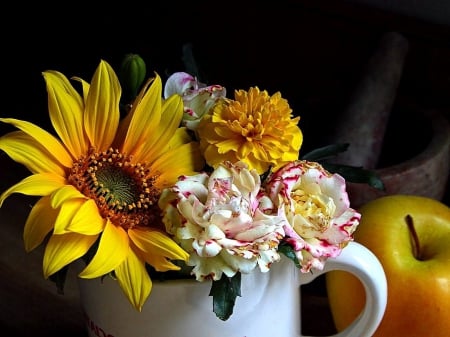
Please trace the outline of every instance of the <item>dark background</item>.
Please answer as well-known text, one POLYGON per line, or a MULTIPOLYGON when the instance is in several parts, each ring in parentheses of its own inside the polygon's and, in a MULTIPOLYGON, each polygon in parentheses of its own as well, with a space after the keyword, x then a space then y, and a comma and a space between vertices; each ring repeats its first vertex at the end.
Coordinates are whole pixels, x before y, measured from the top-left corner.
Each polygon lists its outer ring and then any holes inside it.
MULTIPOLYGON (((407 38, 410 45, 397 95, 427 109, 439 109, 450 119, 450 30, 447 22, 361 4, 354 1, 230 1, 161 2, 156 1, 137 4, 129 1, 115 5, 111 2, 101 5, 97 3, 65 2, 58 5, 39 2, 28 4, 17 2, 2 6, 0 24, 1 117, 12 117, 29 120, 50 130, 47 112, 47 96, 41 72, 48 69, 57 70, 69 77, 78 76, 89 82, 100 60, 104 59, 117 69, 125 54, 139 53, 147 63, 149 74, 154 70, 164 76, 172 72, 183 70, 182 49, 185 44, 191 44, 204 82, 225 85, 229 93, 255 85, 272 93, 279 91, 289 102, 295 114, 301 116, 300 126, 304 134, 303 153, 316 147, 328 144, 329 137, 349 99, 380 39, 388 31, 398 31, 407 38)), ((22 198, 18 204, 10 201, 1 209, 5 230, 1 241, 0 286, 0 327, 5 334, 12 337, 36 335, 55 336, 79 336, 83 328, 74 284, 64 297, 55 294, 53 285, 42 279, 40 267, 42 251, 24 254, 21 233, 27 210, 22 198)), ((326 298, 312 289, 304 324, 328 333, 334 329, 327 319, 326 298)), ((408 124, 408 112, 393 106, 398 120, 404 121, 389 130, 389 138, 401 143, 398 155, 406 153, 412 141, 421 137, 420 132, 412 132, 408 124)), ((2 189, 12 184, 25 172, 22 167, 13 164, 2 155, 2 189)), ((9 130, 8 126, 0 125, 1 134, 9 130)))
POLYGON ((3 11, 0 22, 2 87, 2 116, 13 116, 47 124, 46 92, 41 72, 48 69, 59 70, 67 76, 79 76, 89 81, 100 59, 105 59, 117 69, 124 55, 128 53, 139 53, 147 63, 149 75, 155 70, 162 76, 173 71, 184 70, 181 58, 183 45, 191 43, 203 79, 211 84, 218 83, 226 86, 230 94, 234 90, 256 85, 273 93, 280 90, 295 112, 302 117, 300 124, 305 134, 304 151, 327 143, 326 135, 348 101, 351 93, 363 73, 367 62, 383 34, 389 31, 399 31, 409 40, 410 44, 398 95, 411 97, 421 104, 448 108, 450 39, 449 26, 362 5, 357 5, 352 1, 283 1, 271 2, 234 0, 215 6, 209 1, 181 2, 147 2, 145 6, 131 2, 103 7, 95 3, 69 2, 62 8, 40 2, 25 6, 18 3, 3 11))

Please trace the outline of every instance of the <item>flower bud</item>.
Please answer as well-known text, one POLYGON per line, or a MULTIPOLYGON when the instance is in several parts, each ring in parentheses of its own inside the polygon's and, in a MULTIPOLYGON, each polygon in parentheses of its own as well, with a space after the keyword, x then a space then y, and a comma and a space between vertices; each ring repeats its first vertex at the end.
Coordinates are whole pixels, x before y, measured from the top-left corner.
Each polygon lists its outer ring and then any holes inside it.
POLYGON ((125 98, 129 100, 133 100, 136 96, 146 76, 146 65, 143 59, 139 55, 135 54, 127 54, 124 58, 122 62, 119 75, 120 77, 120 81, 125 98))

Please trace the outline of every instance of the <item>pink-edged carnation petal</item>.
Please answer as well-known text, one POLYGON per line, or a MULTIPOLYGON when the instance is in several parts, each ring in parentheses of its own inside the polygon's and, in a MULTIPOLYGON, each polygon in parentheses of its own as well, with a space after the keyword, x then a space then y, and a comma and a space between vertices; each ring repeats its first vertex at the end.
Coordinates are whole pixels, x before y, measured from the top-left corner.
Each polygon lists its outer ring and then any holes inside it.
POLYGON ((328 258, 338 256, 343 248, 353 239, 353 233, 358 225, 361 215, 350 206, 344 178, 337 174, 332 174, 324 169, 319 163, 298 160, 288 164, 269 176, 266 186, 268 194, 274 203, 283 206, 287 224, 284 229, 286 234, 285 241, 293 247, 302 266, 302 272, 308 272, 311 268, 323 269, 325 263, 328 258))
MULTIPOLYGON (((197 280, 202 281, 208 279, 219 280, 224 272, 229 278, 238 272, 248 273, 258 266, 263 273, 269 270, 271 264, 279 260, 278 245, 284 234, 285 217, 279 215, 278 209, 274 212, 263 212, 259 207, 261 199, 267 205, 269 199, 261 188, 261 179, 255 170, 249 170, 246 164, 226 162, 218 166, 210 175, 205 173, 189 177, 183 177, 171 188, 164 190, 160 202, 160 206, 163 210, 163 220, 169 232, 173 234, 175 240, 191 255, 187 265, 194 266, 193 271, 197 280)), ((274 205, 268 209, 275 209, 274 205)))

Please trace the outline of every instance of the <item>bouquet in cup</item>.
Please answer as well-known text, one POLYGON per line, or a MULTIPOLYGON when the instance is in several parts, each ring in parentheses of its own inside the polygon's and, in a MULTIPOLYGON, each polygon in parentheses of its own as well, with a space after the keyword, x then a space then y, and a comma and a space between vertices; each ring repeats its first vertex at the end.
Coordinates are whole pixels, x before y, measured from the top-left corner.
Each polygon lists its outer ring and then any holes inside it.
POLYGON ((199 282, 211 282, 212 308, 219 319, 226 320, 231 316, 237 296, 246 296, 240 292, 240 276, 258 270, 265 273, 284 256, 305 274, 323 268, 328 258, 336 257, 352 239, 361 215, 350 206, 345 181, 355 174, 378 188, 381 184, 372 173, 360 168, 339 167, 326 163, 331 154, 347 150, 348 144, 331 145, 300 156, 303 139, 299 116, 295 116, 287 100, 280 92, 270 93, 257 87, 236 90, 230 96, 224 86, 203 84, 194 74, 182 71, 171 74, 164 79, 155 71, 148 76, 145 61, 138 54, 128 54, 117 73, 105 59, 100 61, 89 82, 77 76, 70 78, 55 69, 42 72, 48 95, 48 111, 53 130, 49 131, 27 121, 4 117, 0 121, 17 128, 0 138, 0 149, 30 171, 29 175, 0 194, 0 207, 14 192, 36 197, 24 226, 24 240, 26 252, 44 244, 43 275, 63 290, 67 270, 73 262, 83 258, 85 266, 78 276, 86 279, 112 277, 117 281, 131 305, 139 311, 146 305, 151 305, 152 284, 173 278, 192 278, 199 282))

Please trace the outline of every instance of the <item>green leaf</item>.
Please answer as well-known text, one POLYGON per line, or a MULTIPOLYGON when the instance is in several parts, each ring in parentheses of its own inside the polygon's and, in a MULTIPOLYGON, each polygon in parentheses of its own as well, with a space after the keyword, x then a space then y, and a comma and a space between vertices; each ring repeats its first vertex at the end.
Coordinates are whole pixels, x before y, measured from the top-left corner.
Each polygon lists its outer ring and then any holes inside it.
POLYGON ((332 173, 337 173, 344 177, 347 181, 355 183, 365 183, 379 190, 384 190, 384 185, 381 179, 376 174, 374 171, 365 169, 361 167, 357 167, 346 165, 329 163, 324 161, 342 152, 346 152, 349 147, 349 143, 344 143, 340 144, 333 144, 315 149, 304 155, 301 159, 305 160, 318 162, 328 171, 332 173))
POLYGON ((236 299, 237 296, 241 296, 241 273, 238 272, 231 278, 223 274, 220 280, 212 282, 211 288, 209 296, 213 296, 213 310, 217 317, 222 320, 225 321, 232 315, 236 299))
POLYGON ((337 164, 326 163, 322 163, 322 166, 328 171, 333 173, 337 173, 344 177, 347 181, 355 183, 364 183, 368 184, 373 187, 380 190, 384 190, 384 185, 381 179, 377 175, 374 171, 364 169, 360 167, 356 167, 352 166, 337 164))
POLYGON ((333 144, 329 145, 319 148, 313 150, 304 155, 303 155, 301 159, 311 161, 319 161, 327 159, 334 156, 339 153, 345 152, 348 148, 350 144, 344 143, 342 144, 333 144))
POLYGON ((288 258, 293 261, 296 267, 299 268, 301 267, 300 263, 298 259, 292 246, 288 244, 285 242, 281 242, 279 246, 278 251, 283 254, 288 258))

